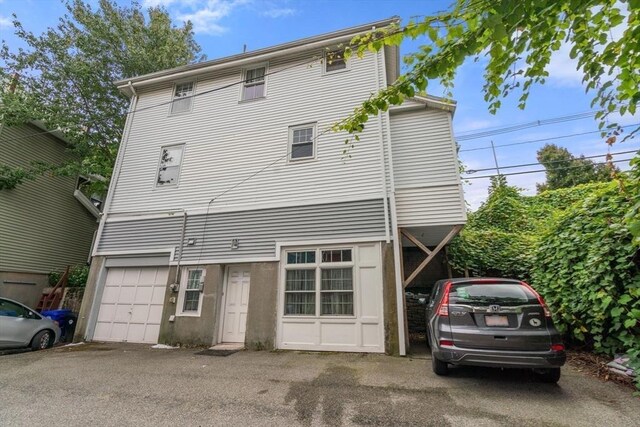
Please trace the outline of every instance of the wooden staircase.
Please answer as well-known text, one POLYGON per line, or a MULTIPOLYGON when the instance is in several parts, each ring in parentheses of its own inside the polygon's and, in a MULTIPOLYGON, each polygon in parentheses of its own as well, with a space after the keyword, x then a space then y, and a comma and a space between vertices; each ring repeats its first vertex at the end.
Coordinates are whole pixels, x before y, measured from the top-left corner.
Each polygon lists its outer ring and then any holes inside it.
POLYGON ((36 307, 36 311, 40 312, 49 310, 53 310, 58 309, 64 293, 64 288, 67 286, 70 267, 68 265, 64 273, 60 278, 57 284, 52 288, 47 288, 44 290, 36 307))

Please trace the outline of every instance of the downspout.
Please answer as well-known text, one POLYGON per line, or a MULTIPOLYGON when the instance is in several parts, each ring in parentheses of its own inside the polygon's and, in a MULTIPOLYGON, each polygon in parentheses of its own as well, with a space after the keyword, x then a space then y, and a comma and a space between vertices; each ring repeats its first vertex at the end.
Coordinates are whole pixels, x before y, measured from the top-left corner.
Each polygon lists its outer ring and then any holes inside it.
POLYGON ((387 149, 389 166, 390 182, 392 189, 390 197, 391 201, 391 218, 392 224, 394 259, 396 290, 397 315, 399 339, 399 352, 401 356, 406 356, 406 337, 404 309, 405 300, 403 279, 402 274, 402 266, 400 266, 402 238, 398 234, 398 225, 396 208, 395 189, 394 175, 392 158, 390 126, 391 127, 389 112, 385 112, 388 122, 386 131, 387 137, 387 149))
POLYGON ((183 252, 185 235, 186 231, 187 217, 188 216, 186 210, 184 210, 183 221, 180 241, 179 248, 179 252, 177 257, 176 270, 174 281, 174 284, 179 284, 179 278, 180 264, 183 252))
MULTIPOLYGON (((381 169, 383 195, 385 230, 386 243, 390 243, 389 216, 388 191, 386 179, 384 155, 384 141, 382 127, 382 115, 378 114, 378 132, 380 140, 379 150, 381 169)), ((380 57, 384 62, 384 52, 380 53, 377 53, 375 57, 376 84, 377 92, 381 90, 380 84, 379 61, 380 57)))

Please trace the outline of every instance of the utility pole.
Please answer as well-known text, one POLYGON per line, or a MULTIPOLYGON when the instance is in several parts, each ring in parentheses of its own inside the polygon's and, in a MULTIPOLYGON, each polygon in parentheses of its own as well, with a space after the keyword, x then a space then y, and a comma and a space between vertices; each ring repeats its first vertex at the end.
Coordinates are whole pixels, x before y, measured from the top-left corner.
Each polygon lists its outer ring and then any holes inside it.
POLYGON ((499 167, 498 161, 493 140, 491 140, 491 146, 493 154, 495 165, 497 172, 498 176, 502 175, 501 174, 499 167))

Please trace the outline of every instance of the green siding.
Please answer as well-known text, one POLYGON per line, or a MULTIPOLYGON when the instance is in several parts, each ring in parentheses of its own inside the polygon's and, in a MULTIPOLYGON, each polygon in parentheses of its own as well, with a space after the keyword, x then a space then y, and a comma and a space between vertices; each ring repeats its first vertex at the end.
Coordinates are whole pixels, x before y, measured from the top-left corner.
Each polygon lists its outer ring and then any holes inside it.
MULTIPOLYGON (((85 263, 89 254, 94 231, 97 225, 96 220, 73 196, 76 182, 75 177, 54 177, 46 175, 38 178, 34 181, 28 181, 11 190, 0 190, 0 271, 41 272, 64 269, 66 265, 85 263)), ((16 127, 2 127, 0 131, 0 153, 2 153, 2 163, 14 166, 27 165, 32 161, 42 161, 52 163, 61 163, 68 158, 64 143, 50 134, 42 134, 43 130, 30 124, 16 127)))

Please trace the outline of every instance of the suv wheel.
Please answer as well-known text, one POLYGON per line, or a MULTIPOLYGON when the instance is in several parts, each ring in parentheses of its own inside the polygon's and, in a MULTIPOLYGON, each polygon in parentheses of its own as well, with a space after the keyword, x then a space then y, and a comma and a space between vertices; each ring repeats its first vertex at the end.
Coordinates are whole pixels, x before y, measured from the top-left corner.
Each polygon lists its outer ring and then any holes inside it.
POLYGON ((540 371, 537 371, 536 373, 538 377, 542 382, 547 383, 557 383, 561 376, 561 368, 551 368, 540 371))
POLYGON ((442 376, 446 376, 448 373, 448 364, 445 362, 438 359, 432 353, 432 366, 433 372, 437 375, 442 376))

